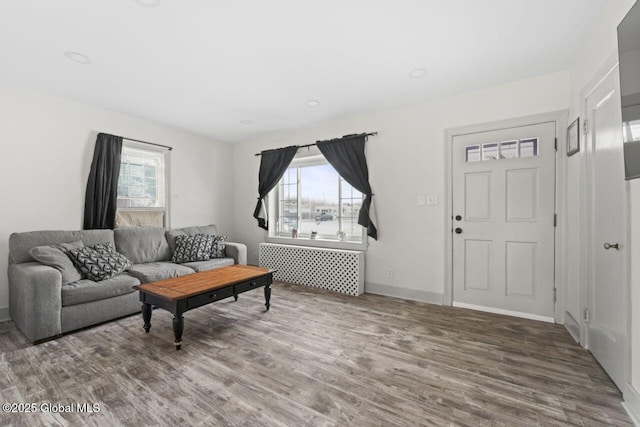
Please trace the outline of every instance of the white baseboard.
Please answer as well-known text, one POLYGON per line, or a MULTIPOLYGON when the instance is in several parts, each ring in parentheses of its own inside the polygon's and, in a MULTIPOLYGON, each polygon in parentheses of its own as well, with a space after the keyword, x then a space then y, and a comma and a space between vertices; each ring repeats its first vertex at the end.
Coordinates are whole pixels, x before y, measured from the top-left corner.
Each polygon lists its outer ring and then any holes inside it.
POLYGON ((413 289, 404 288, 376 283, 365 282, 365 293, 369 293, 374 294, 399 298, 442 305, 444 296, 442 293, 438 293, 413 289))
POLYGON ((634 388, 634 386, 627 383, 625 392, 623 393, 624 401, 622 405, 632 420, 636 427, 640 427, 640 392, 634 388))
POLYGON ((11 320, 10 316, 9 307, 7 306, 3 307, 0 307, 0 322, 11 320))
POLYGON ((552 317, 544 316, 533 314, 502 309, 490 307, 481 306, 470 304, 458 302, 454 301, 452 305, 455 307, 470 309, 480 311, 488 312, 498 314, 511 316, 552 323, 555 323, 555 319, 552 317))
POLYGON ((564 323, 565 327, 577 343, 580 343, 580 326, 578 323, 569 312, 565 312, 565 319, 564 323))

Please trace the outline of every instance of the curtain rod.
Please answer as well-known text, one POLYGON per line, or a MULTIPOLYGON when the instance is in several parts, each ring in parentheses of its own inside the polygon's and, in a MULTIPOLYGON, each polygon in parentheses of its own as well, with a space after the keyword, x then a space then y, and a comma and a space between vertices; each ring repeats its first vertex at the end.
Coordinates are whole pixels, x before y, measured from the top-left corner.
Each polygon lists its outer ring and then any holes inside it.
MULTIPOLYGON (((342 137, 342 138, 349 137, 359 136, 362 135, 366 137, 369 136, 375 136, 379 133, 377 132, 372 132, 368 133, 360 134, 346 135, 342 137)), ((322 141, 317 141, 314 143, 297 146, 297 148, 304 148, 313 146, 317 145, 317 143, 322 141)), ((261 156, 262 153, 255 153, 255 156, 261 156)), ((341 138, 337 138, 337 139, 341 139, 341 138)))
POLYGON ((149 142, 135 139, 126 137, 122 137, 124 141, 125 140, 132 141, 149 145, 165 148, 169 151, 170 151, 174 148, 173 147, 165 145, 154 143, 149 142))

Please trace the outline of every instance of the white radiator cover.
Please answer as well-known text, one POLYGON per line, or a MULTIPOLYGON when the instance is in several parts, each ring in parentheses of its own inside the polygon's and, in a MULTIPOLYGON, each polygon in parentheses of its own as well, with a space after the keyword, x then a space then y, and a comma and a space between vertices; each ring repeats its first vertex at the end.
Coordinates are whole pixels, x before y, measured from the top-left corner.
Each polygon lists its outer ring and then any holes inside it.
POLYGON ((299 246, 265 243, 261 243, 259 249, 259 266, 276 270, 273 276, 275 280, 316 287, 356 296, 364 293, 364 270, 365 262, 364 251, 355 251, 299 246))

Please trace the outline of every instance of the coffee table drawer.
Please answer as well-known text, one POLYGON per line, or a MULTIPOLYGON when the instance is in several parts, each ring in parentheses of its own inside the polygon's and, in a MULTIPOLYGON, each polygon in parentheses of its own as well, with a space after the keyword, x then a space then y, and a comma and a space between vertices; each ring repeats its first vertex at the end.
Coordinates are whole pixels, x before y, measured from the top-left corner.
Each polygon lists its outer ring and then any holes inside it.
POLYGON ((272 283, 268 275, 267 277, 263 277, 235 285, 237 293, 240 293, 272 283))
POLYGON ((199 307, 228 297, 233 296, 233 290, 231 286, 222 288, 188 298, 187 303, 187 309, 191 309, 199 307))

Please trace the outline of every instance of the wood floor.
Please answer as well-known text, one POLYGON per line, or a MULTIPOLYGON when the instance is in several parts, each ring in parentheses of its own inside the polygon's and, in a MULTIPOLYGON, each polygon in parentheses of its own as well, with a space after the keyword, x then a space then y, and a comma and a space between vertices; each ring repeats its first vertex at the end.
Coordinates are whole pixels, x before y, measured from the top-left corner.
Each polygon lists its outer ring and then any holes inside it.
POLYGON ((632 425, 620 404, 622 395, 588 352, 576 345, 562 326, 372 295, 351 297, 312 288, 274 283, 270 311, 265 313, 262 291, 243 293, 237 303, 232 298, 186 313, 182 351, 174 350, 171 313, 154 309, 150 334, 144 334, 139 315, 90 328, 33 347, 8 323, 0 324, 0 395, 2 402, 49 402, 53 404, 99 403, 100 413, 0 414, 0 425, 133 425, 308 426, 545 425, 632 425))

